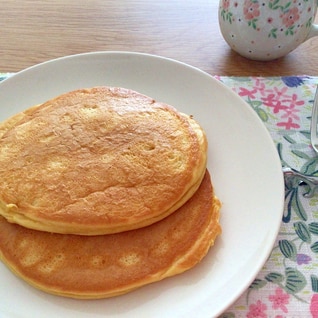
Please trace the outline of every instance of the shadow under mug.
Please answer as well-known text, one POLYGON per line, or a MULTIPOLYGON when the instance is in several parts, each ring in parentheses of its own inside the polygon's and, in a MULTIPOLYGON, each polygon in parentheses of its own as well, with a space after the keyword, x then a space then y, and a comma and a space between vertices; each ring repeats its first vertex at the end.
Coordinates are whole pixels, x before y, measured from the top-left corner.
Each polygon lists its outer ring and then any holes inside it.
POLYGON ((318 35, 318 25, 313 24, 317 10, 318 0, 220 0, 219 5, 219 24, 221 32, 225 40, 233 50, 243 56, 253 60, 272 60, 284 56, 295 49, 301 44, 312 37, 318 35))

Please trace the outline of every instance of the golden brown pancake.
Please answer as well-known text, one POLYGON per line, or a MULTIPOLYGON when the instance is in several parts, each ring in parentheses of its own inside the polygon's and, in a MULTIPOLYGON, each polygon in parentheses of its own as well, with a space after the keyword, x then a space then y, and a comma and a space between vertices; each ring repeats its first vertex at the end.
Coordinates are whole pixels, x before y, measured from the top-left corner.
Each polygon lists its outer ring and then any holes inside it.
POLYGON ((125 293, 142 286, 183 272, 193 267, 205 256, 216 237, 221 231, 219 220, 220 201, 214 195, 208 171, 198 190, 187 203, 165 219, 146 227, 130 231, 108 235, 88 236, 65 234, 55 234, 29 229, 8 222, 0 216, 0 257, 3 261, 12 271, 30 284, 46 292, 72 298, 101 298, 115 296, 125 293))
POLYGON ((179 113, 171 106, 156 102, 151 98, 133 91, 121 88, 97 87, 89 89, 83 89, 70 92, 18 114, 0 125, 0 214, 9 221, 33 229, 51 232, 90 235, 113 233, 139 228, 153 223, 171 214, 189 199, 197 189, 204 175, 206 164, 206 154, 207 142, 203 130, 191 117, 179 113))

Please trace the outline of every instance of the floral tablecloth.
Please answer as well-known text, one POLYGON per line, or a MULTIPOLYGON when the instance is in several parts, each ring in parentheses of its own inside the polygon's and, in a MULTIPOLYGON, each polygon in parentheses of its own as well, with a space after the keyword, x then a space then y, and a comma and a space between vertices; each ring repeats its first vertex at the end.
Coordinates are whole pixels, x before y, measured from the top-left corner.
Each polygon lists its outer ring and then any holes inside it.
MULTIPOLYGON (((318 193, 311 197, 303 197, 308 190, 306 185, 300 185, 297 187, 286 190, 285 208, 280 230, 270 257, 252 284, 244 293, 220 318, 236 318, 240 317, 255 318, 311 317, 318 318, 318 193)), ((229 87, 245 100, 252 107, 262 120, 269 131, 276 145, 283 165, 287 165, 297 170, 310 175, 318 175, 318 156, 310 145, 310 125, 313 100, 318 81, 318 77, 301 76, 264 78, 260 77, 234 77, 214 76, 229 87)), ((0 81, 11 75, 7 73, 0 73, 0 81)))

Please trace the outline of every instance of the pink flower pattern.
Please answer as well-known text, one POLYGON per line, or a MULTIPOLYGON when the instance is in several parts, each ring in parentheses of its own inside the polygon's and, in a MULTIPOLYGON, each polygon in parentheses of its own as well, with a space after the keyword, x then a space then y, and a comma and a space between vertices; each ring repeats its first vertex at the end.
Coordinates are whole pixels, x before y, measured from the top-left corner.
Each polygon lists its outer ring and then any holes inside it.
POLYGON ((246 20, 251 20, 256 18, 259 17, 260 13, 259 7, 259 3, 251 0, 245 0, 244 3, 243 10, 244 16, 246 20))
POLYGON ((278 115, 278 119, 276 125, 283 128, 288 130, 296 128, 300 128, 300 119, 299 112, 301 108, 304 104, 304 100, 301 100, 298 95, 294 93, 289 93, 288 86, 278 87, 266 87, 264 83, 258 78, 253 79, 253 85, 248 87, 242 86, 234 89, 240 96, 251 101, 255 101, 257 100, 271 112, 278 115))
POLYGON ((221 5, 224 10, 227 10, 228 9, 230 4, 230 0, 222 0, 221 5))
POLYGON ((312 297, 310 305, 310 311, 312 315, 312 318, 318 318, 318 294, 314 294, 312 297))
POLYGON ((288 28, 292 27, 298 21, 300 17, 299 15, 299 11, 297 7, 292 7, 294 8, 289 9, 286 13, 282 14, 282 20, 284 25, 288 28))
POLYGON ((258 300, 255 304, 251 304, 249 307, 249 311, 247 314, 247 318, 267 318, 266 310, 267 308, 266 304, 265 304, 260 300, 258 300))
POLYGON ((279 309, 286 313, 288 312, 288 310, 286 306, 289 302, 289 300, 290 296, 288 294, 284 293, 282 289, 281 288, 277 288, 274 295, 270 295, 269 298, 269 299, 272 303, 272 307, 274 310, 279 309))

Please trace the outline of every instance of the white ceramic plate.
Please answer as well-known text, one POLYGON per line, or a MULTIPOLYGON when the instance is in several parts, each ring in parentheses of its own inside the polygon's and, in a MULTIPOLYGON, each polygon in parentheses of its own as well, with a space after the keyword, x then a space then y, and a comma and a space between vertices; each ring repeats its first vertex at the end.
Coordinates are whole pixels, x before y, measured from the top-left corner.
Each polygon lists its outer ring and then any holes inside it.
POLYGON ((136 90, 158 100, 172 104, 179 110, 194 115, 206 131, 209 140, 208 167, 212 175, 216 193, 223 203, 221 220, 223 231, 216 244, 200 264, 184 274, 152 284, 120 297, 94 301, 74 300, 49 295, 33 288, 14 276, 4 265, 0 263, 0 317, 16 318, 57 317, 79 318, 94 317, 161 317, 215 317, 220 314, 240 296, 253 280, 265 262, 270 253, 279 229, 283 210, 284 191, 283 178, 279 159, 270 136, 262 123, 251 108, 240 98, 218 81, 200 70, 176 61, 152 55, 126 52, 97 52, 66 57, 47 62, 27 69, 0 83, 0 120, 37 103, 43 102, 61 93, 75 89, 99 85, 120 86, 136 90))

